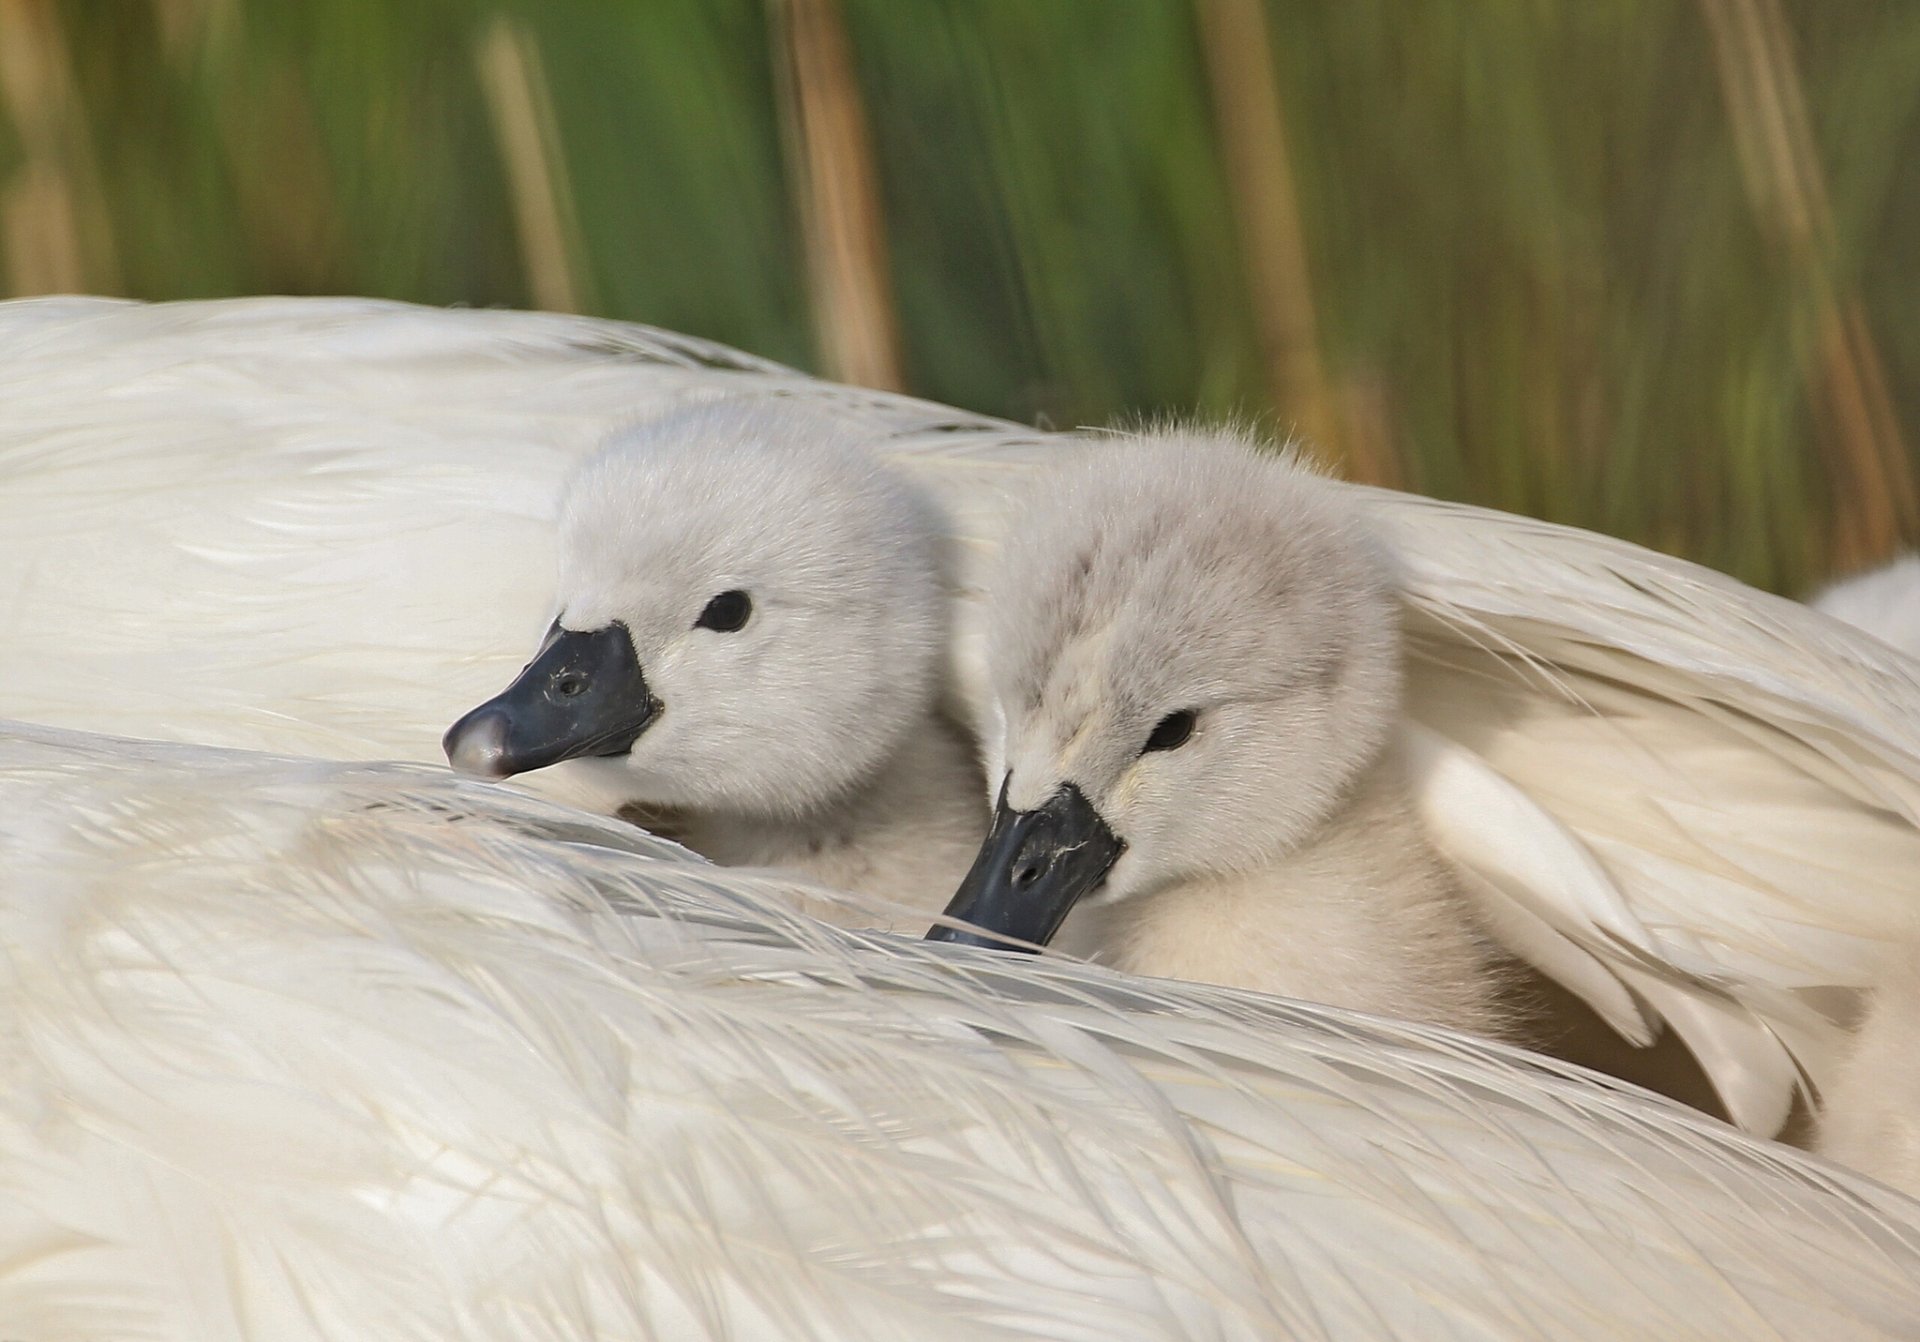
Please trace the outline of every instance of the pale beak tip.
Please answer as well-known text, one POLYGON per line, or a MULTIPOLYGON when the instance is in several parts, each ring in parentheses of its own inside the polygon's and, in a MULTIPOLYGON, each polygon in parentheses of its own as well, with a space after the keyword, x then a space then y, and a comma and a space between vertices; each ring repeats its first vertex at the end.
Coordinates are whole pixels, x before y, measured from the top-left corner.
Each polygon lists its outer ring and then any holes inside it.
POLYGON ((442 744, 450 764, 456 771, 476 777, 495 779, 507 777, 514 771, 508 767, 506 756, 507 717, 503 712, 483 708, 463 718, 447 731, 442 744))

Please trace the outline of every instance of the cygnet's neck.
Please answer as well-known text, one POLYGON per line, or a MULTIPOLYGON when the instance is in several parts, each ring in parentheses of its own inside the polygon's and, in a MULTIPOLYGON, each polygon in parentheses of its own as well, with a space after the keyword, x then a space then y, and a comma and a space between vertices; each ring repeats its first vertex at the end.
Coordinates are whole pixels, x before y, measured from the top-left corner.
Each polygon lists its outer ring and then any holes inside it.
MULTIPOLYGON (((887 930, 916 934, 925 928, 927 915, 943 909, 972 860, 987 826, 984 785, 971 739, 943 714, 930 708, 873 776, 852 790, 796 817, 771 817, 630 805, 619 811, 623 818, 684 844, 721 865, 780 869, 829 887, 880 897, 924 912, 887 930)), ((807 911, 832 921, 874 927, 874 917, 849 918, 845 910, 809 906, 807 911)))
POLYGON ((1418 826, 1406 794, 1403 762, 1391 750, 1364 773, 1335 817, 1308 843, 1261 871, 1193 879, 1104 909, 1103 926, 1094 934, 1106 951, 1099 958, 1129 971, 1247 988, 1493 1035, 1501 1034, 1501 1015, 1494 1002, 1503 982, 1497 954, 1482 935, 1457 884, 1418 826))

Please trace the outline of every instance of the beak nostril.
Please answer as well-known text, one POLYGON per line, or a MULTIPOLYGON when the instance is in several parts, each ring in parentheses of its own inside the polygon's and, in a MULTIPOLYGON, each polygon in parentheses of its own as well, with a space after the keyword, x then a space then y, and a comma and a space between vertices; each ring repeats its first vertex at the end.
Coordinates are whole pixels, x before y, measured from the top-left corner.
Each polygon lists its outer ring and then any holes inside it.
POLYGON ((586 677, 575 674, 571 674, 560 677, 555 683, 555 690, 564 697, 576 697, 586 689, 586 677))
POLYGON ((948 917, 981 930, 978 935, 945 926, 928 932, 929 939, 987 946, 996 934, 1043 946, 1053 938, 1077 899, 1101 887, 1124 846, 1075 784, 1063 783, 1043 805, 1031 811, 1017 811, 1007 801, 1010 780, 1000 790, 989 831, 975 861, 945 909, 948 917))

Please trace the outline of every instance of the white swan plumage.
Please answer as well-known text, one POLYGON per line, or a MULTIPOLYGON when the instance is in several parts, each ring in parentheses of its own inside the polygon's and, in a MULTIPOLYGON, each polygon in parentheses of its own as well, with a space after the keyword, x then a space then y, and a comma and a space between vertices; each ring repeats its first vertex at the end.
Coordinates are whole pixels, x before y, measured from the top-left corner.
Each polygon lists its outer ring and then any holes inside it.
MULTIPOLYGON (((1015 496, 1057 453, 1053 436, 904 398, 835 387, 706 343, 614 322, 507 312, 448 312, 342 299, 151 305, 61 300, 0 306, 1 568, 27 576, 0 612, 0 704, 12 713, 74 727, 335 755, 434 759, 443 726, 510 678, 553 608, 552 502, 569 468, 621 425, 716 396, 764 396, 830 414, 930 493, 952 538, 953 692, 972 720, 989 726, 977 597, 1015 496)), ((1920 846, 1920 685, 1911 661, 1815 612, 1619 541, 1481 509, 1357 488, 1355 503, 1398 560, 1406 606, 1415 803, 1436 845, 1513 924, 1505 938, 1637 1041, 1671 1024, 1700 1058, 1737 1121, 1754 1132, 1774 1131, 1803 1078, 1829 1080, 1852 998, 1905 925, 1920 846)))
POLYGON ((500 1338, 1172 1338, 1905 1337, 1920 1306, 1920 1203, 1626 1086, 1465 1036, 1299 1004, 834 929, 791 912, 789 883, 716 868, 621 824, 428 768, 305 761, 6 725, 0 744, 0 1329, 23 1342, 500 1338))

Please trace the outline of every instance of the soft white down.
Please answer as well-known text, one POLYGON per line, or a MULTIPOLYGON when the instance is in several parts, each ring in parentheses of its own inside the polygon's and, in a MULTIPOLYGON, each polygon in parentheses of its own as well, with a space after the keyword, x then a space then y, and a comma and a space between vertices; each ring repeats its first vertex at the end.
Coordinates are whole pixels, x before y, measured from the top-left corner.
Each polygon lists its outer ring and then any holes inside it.
POLYGON ((1100 971, 839 932, 790 912, 792 884, 714 868, 616 823, 423 768, 322 763, 6 727, 0 735, 0 1328, 19 1341, 239 1342, 731 1339, 1171 1339, 1900 1338, 1920 1311, 1920 1207, 1871 1183, 1627 1088, 1447 1032, 1100 971))

